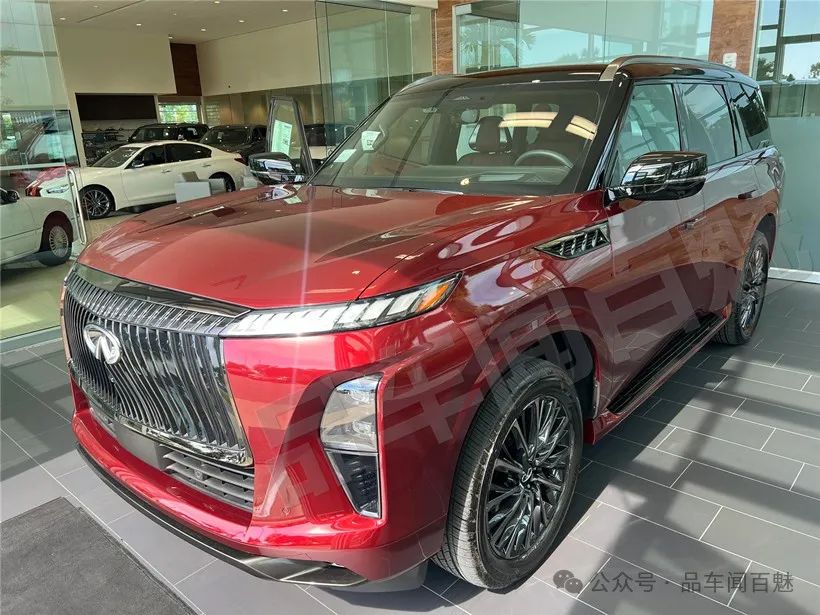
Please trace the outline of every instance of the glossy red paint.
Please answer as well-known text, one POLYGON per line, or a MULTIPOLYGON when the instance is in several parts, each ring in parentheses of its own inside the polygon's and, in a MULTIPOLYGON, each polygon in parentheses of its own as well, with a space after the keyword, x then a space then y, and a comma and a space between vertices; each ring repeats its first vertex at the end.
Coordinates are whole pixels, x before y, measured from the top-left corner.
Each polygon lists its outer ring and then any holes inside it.
POLYGON ((120 224, 84 251, 79 262, 112 274, 158 286, 254 308, 332 303, 398 291, 457 272, 462 275, 450 299, 431 312, 394 324, 351 332, 294 337, 223 340, 225 366, 234 400, 255 461, 255 502, 250 515, 194 491, 134 457, 94 421, 82 391, 73 387, 77 409, 72 425, 79 441, 99 464, 143 499, 201 533, 237 549, 266 556, 336 562, 369 579, 386 579, 431 557, 440 547, 458 455, 476 410, 491 386, 522 353, 539 353, 539 342, 554 335, 574 334, 589 352, 591 362, 577 379, 592 389, 585 411, 585 438, 594 443, 655 390, 648 390, 618 415, 607 410, 608 403, 652 358, 655 351, 689 316, 711 312, 727 316, 742 251, 766 215, 776 216, 783 172, 775 151, 766 157, 742 159, 710 170, 709 189, 686 205, 673 201, 608 201, 603 189, 551 197, 478 196, 312 186, 236 193, 155 211, 120 224), (343 492, 319 441, 319 423, 333 387, 361 375, 382 374, 377 398, 383 515, 377 519, 357 515, 343 492), (577 258, 565 261, 533 248, 599 222, 608 222, 611 243, 577 258), (738 198, 735 170, 757 176, 754 198, 738 198), (697 234, 685 235, 690 216, 703 213, 708 220, 697 234))

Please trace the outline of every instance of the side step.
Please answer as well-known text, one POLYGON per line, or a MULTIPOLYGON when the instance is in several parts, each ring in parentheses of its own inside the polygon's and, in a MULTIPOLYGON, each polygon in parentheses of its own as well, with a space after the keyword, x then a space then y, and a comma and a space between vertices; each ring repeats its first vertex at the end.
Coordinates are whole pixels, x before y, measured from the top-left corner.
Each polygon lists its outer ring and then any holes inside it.
POLYGON ((637 398, 656 383, 657 377, 682 358, 692 349, 712 336, 722 323, 722 319, 718 315, 711 314, 699 320, 696 328, 689 330, 684 330, 674 336, 655 356, 611 401, 608 405, 608 411, 617 414, 622 412, 630 406, 631 402, 637 398))

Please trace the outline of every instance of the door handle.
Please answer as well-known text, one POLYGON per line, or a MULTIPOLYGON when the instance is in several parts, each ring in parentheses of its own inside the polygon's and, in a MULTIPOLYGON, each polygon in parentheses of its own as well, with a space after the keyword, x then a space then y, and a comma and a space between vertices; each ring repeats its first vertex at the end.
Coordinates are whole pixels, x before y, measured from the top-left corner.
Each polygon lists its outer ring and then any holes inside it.
POLYGON ((756 192, 756 189, 751 189, 737 195, 737 198, 743 200, 749 199, 753 198, 756 192))
POLYGON ((164 169, 160 172, 164 174, 168 173, 170 173, 173 172, 169 169, 164 169))
POLYGON ((688 220, 681 225, 682 230, 693 230, 698 224, 704 220, 704 216, 698 216, 689 220, 688 220))
POLYGON ((203 163, 202 167, 211 167, 212 165, 212 163, 203 163))

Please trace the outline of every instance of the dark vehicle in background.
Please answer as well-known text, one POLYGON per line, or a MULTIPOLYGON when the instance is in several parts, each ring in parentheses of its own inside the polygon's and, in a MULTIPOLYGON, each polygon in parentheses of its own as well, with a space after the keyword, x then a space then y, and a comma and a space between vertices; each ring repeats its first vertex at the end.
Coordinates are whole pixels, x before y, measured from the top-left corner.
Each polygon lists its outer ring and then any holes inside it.
POLYGON ((249 155, 265 151, 266 126, 262 125, 234 125, 220 125, 210 128, 201 139, 200 142, 224 151, 238 154, 247 165, 249 155))
POLYGON ((82 133, 82 139, 85 156, 87 164, 91 165, 101 158, 122 145, 126 142, 121 134, 121 130, 111 128, 109 129, 91 131, 82 133))
POLYGON ((305 125, 305 136, 313 159, 320 162, 324 161, 333 151, 343 141, 354 131, 356 126, 351 124, 345 124, 325 123, 323 124, 309 124, 305 125))
POLYGON ((135 130, 127 140, 131 143, 138 143, 166 140, 176 140, 199 141, 208 130, 208 125, 199 123, 156 123, 141 126, 135 130))

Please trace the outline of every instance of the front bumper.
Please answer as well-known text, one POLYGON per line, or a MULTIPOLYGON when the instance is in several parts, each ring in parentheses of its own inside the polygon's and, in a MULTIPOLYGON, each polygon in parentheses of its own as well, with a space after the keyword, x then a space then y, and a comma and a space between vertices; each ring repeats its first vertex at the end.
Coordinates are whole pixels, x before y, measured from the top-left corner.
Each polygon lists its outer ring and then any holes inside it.
POLYGON ((106 472, 85 450, 81 445, 76 448, 88 464, 105 483, 136 509, 167 530, 211 555, 260 578, 284 582, 321 586, 354 591, 401 591, 414 589, 422 585, 427 567, 427 561, 395 577, 379 581, 370 581, 346 568, 325 562, 286 559, 260 556, 237 550, 210 539, 189 529, 170 516, 147 504, 106 472))

